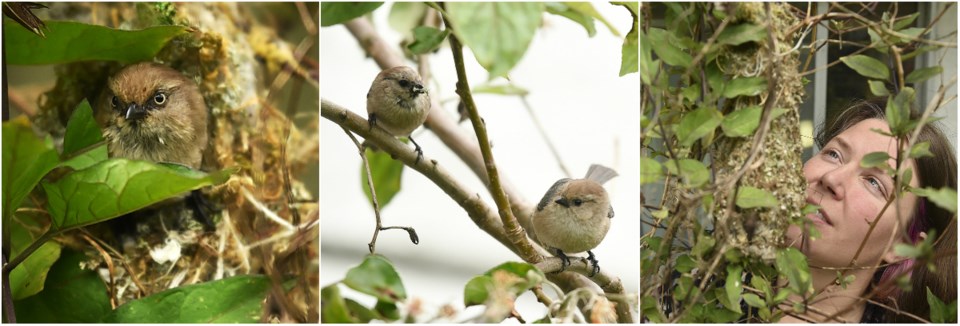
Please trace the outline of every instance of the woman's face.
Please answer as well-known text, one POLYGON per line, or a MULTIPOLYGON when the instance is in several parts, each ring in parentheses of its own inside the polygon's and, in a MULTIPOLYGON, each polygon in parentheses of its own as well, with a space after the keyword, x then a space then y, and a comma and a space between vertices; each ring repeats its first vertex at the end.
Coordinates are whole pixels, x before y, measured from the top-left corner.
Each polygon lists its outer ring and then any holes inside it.
MULTIPOLYGON (((888 200, 895 192, 893 178, 878 168, 862 168, 860 163, 864 156, 872 152, 886 152, 891 158, 888 162, 889 166, 896 168, 896 139, 870 130, 877 129, 890 132, 886 121, 878 119, 867 119, 854 125, 833 138, 821 150, 805 163, 803 171, 808 184, 807 202, 822 207, 818 212, 806 216, 822 236, 818 239, 806 243, 804 250, 812 266, 833 267, 844 267, 848 265, 863 241, 870 227, 870 223, 879 217, 879 222, 864 245, 863 251, 858 258, 857 266, 870 266, 884 256, 887 245, 891 238, 903 233, 916 204, 916 195, 905 193, 895 202, 880 214, 888 200), (898 233, 894 233, 899 212, 900 222, 898 233)), ((787 233, 789 243, 799 247, 801 235, 800 227, 791 226, 787 233)), ((904 169, 913 167, 913 160, 906 160, 904 169)), ((909 184, 914 187, 919 184, 915 175, 909 184)))

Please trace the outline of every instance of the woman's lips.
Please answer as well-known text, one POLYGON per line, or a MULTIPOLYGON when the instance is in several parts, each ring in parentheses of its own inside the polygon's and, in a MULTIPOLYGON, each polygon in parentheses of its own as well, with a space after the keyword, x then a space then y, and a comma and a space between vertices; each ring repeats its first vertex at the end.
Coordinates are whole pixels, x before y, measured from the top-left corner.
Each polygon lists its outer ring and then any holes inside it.
MULTIPOLYGON (((833 226, 829 215, 824 211, 822 207, 816 211, 807 215, 808 218, 815 223, 820 224, 824 224, 828 225, 833 226)), ((818 203, 813 201, 812 198, 808 198, 807 203, 819 206, 818 203)))

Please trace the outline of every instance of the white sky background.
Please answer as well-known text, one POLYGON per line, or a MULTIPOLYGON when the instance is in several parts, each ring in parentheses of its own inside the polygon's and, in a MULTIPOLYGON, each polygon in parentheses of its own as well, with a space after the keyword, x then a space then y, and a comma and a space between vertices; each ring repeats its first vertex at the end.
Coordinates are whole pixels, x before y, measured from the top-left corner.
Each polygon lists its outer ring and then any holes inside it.
MULTIPOLYGON (((597 35, 590 39, 582 26, 562 17, 544 13, 544 22, 523 58, 510 74, 512 82, 531 91, 528 99, 574 177, 582 177, 591 162, 613 167, 621 175, 606 184, 616 215, 606 239, 594 251, 602 269, 620 277, 629 292, 637 292, 639 276, 639 76, 635 73, 619 78, 621 39, 631 28, 631 16, 625 8, 597 2, 594 7, 622 33, 616 38, 601 22, 596 22, 597 35)), ((521 260, 473 224, 465 212, 433 183, 417 172, 405 167, 401 191, 382 212, 384 225, 414 226, 420 237, 420 245, 413 245, 404 230, 381 231, 376 251, 394 262, 410 297, 422 298, 429 312, 448 302, 462 308, 463 286, 472 278, 505 261, 521 260)), ((343 279, 348 269, 361 263, 374 229, 374 213, 362 191, 360 175, 361 162, 354 144, 337 125, 321 117, 321 287, 343 279)), ((481 116, 485 119, 499 171, 519 189, 529 202, 537 203, 551 184, 564 176, 518 97, 475 95, 481 116)), ((321 96, 366 117, 365 96, 379 69, 373 60, 368 58, 342 24, 321 29, 321 96)), ((436 160, 495 210, 495 204, 477 177, 431 131, 421 128, 413 134, 426 156, 436 160)), ((428 85, 431 96, 444 100, 454 99, 456 76, 451 53, 446 43, 440 52, 430 56, 435 80, 428 85)), ((389 44, 398 44, 402 36, 387 25, 390 2, 374 11, 374 24, 389 44)), ((529 321, 541 318, 546 311, 528 292, 518 302, 518 311, 529 321)), ((466 50, 466 70, 472 87, 483 84, 489 75, 466 50)), ((455 116, 456 101, 448 101, 443 108, 455 116)), ((460 126, 473 134, 468 121, 460 126)), ((460 316, 476 315, 476 307, 460 316)), ((503 78, 493 82, 504 85, 503 78)))

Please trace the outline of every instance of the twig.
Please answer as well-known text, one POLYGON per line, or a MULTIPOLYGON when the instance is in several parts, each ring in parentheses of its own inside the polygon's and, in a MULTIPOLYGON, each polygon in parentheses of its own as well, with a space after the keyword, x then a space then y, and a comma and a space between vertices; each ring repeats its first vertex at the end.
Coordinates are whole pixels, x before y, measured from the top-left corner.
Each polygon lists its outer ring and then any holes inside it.
POLYGON ((554 145, 550 137, 548 136, 546 131, 528 100, 527 95, 521 95, 520 98, 531 119, 551 153, 554 157, 558 165, 568 178, 572 178, 573 176, 570 171, 563 162, 559 154, 559 152, 554 145))
MULTIPOLYGON (((2 274, 2 292, 4 312, 7 318, 6 323, 16 323, 16 313, 14 309, 14 305, 12 295, 9 279, 9 274, 5 270, 2 274)), ((2 257, 2 262, 6 267, 7 263, 7 254, 3 252, 2 257)))
POLYGON ((382 230, 382 221, 380 213, 380 206, 376 195, 375 186, 373 182, 373 178, 369 164, 365 154, 365 148, 348 129, 342 126, 341 127, 347 135, 355 144, 364 166, 364 170, 367 176, 367 182, 375 215, 375 229, 371 240, 368 244, 368 249, 371 254, 375 253, 376 242, 380 231, 382 230))
POLYGON ((107 265, 109 278, 107 287, 112 309, 116 309, 118 305, 116 294, 116 283, 114 275, 115 274, 115 270, 112 258, 99 244, 86 234, 82 234, 82 238, 85 240, 99 252, 104 261, 107 265))

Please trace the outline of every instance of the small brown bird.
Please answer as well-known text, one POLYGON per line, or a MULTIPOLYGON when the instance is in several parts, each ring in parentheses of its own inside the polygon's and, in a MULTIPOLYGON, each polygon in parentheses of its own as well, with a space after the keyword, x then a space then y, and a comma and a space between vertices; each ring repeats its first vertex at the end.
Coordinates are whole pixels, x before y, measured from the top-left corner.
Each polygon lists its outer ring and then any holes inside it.
MULTIPOLYGON (((156 63, 144 62, 125 67, 110 78, 98 101, 96 116, 103 129, 103 135, 107 144, 109 156, 166 163, 177 163, 196 169, 200 169, 203 153, 207 147, 208 137, 207 125, 208 111, 196 84, 178 71, 156 63)), ((195 189, 186 200, 195 207, 195 217, 209 229, 214 225, 200 206, 207 206, 200 192, 195 189)))
POLYGON ((125 67, 110 79, 98 106, 98 117, 104 125, 104 134, 110 156, 170 163, 179 163, 195 169, 199 168, 208 139, 207 130, 208 111, 196 84, 178 71, 159 64, 144 62, 125 67))
POLYGON ((423 124, 427 117, 431 106, 431 102, 428 93, 424 88, 420 77, 416 71, 406 66, 399 66, 384 70, 377 75, 367 94, 367 108, 370 127, 376 125, 381 127, 392 135, 400 137, 407 136, 414 145, 417 153, 417 163, 422 157, 421 147, 409 136, 416 128, 423 124))
POLYGON ((583 179, 562 178, 551 186, 538 204, 533 216, 533 227, 538 241, 562 259, 561 272, 571 263, 565 253, 587 252, 589 261, 593 264, 592 276, 599 272, 598 261, 590 250, 598 246, 608 232, 614 213, 608 194, 601 185, 618 175, 615 171, 604 166, 593 164, 583 179))

